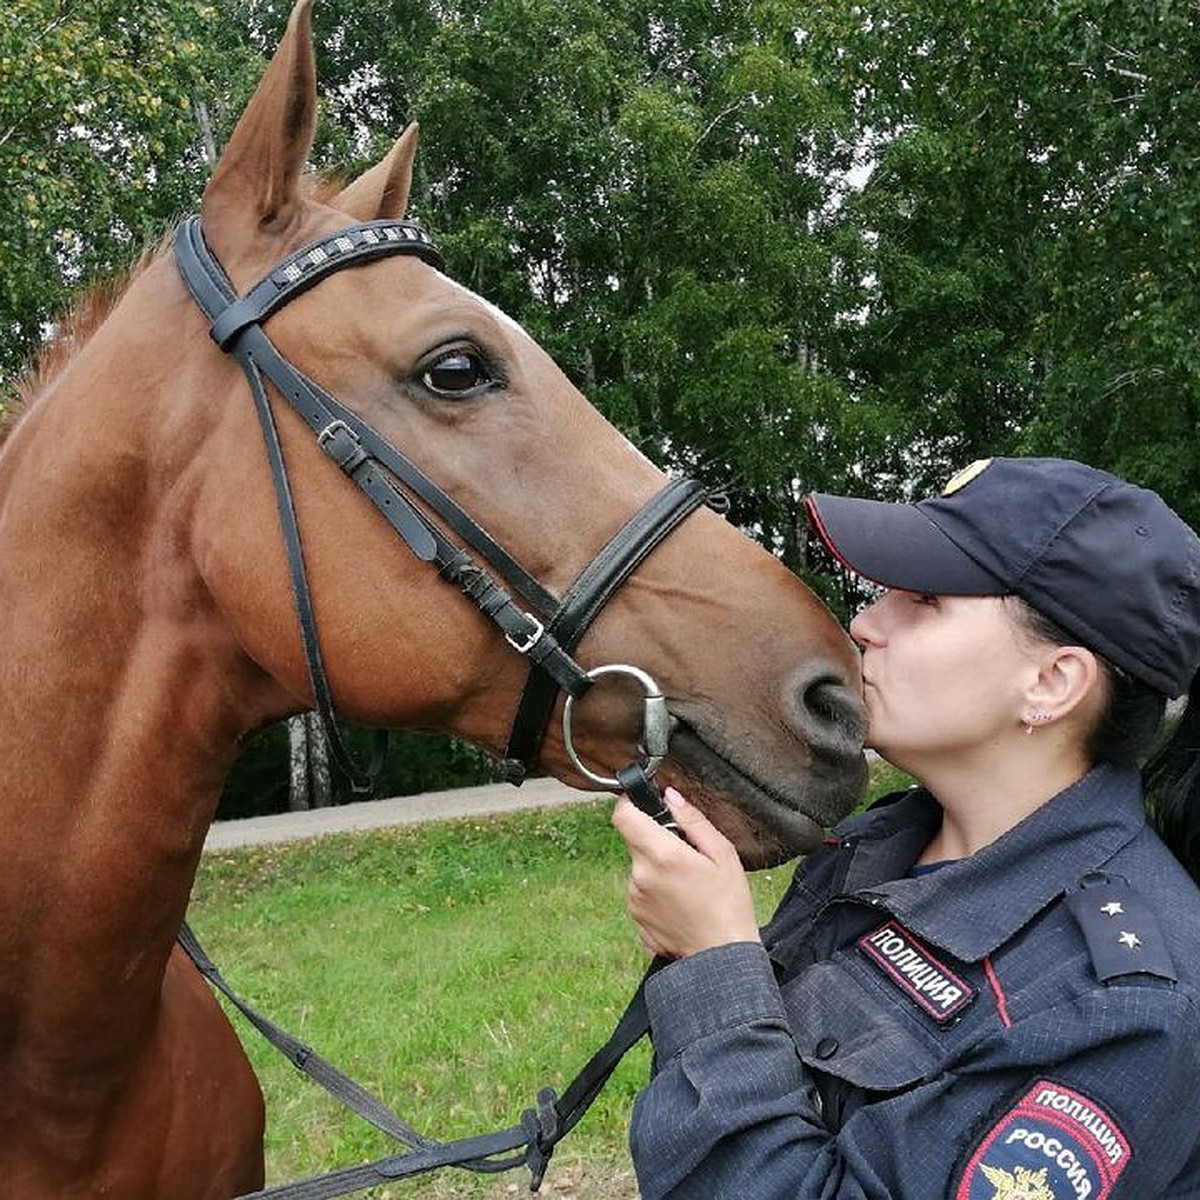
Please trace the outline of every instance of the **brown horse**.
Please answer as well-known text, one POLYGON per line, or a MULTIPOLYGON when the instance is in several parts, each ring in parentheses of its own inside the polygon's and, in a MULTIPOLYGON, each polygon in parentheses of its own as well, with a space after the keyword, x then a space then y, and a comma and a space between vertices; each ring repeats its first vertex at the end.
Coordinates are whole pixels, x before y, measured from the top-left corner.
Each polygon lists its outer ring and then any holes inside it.
MULTIPOLYGON (((247 734, 313 704, 263 446, 242 370, 215 346, 169 255, 160 251, 138 270, 94 330, 81 330, 29 384, 26 403, 0 450, 0 813, 6 830, 0 906, 0 1178, 9 1200, 99 1197, 214 1200, 262 1186, 262 1096, 231 1028, 175 942, 218 791, 247 734)), ((663 476, 609 426, 513 322, 415 256, 392 256, 330 276, 270 318, 270 336, 284 354, 407 453, 554 593, 567 587, 601 545, 663 486, 663 476)), ((698 800, 755 864, 793 854, 856 799, 862 774, 856 653, 832 617, 778 562, 710 511, 697 510, 640 566, 582 640, 581 663, 636 663, 663 684, 676 730, 662 774, 698 800)), ((527 666, 490 622, 400 541, 276 396, 278 428, 292 479, 321 644, 338 711, 361 723, 449 731, 501 754, 527 666)), ((308 3, 302 0, 202 199, 203 235, 240 291, 297 247, 360 222, 403 215, 415 141, 409 131, 381 164, 322 204, 301 183, 316 108, 308 3)), ((576 707, 574 736, 583 758, 602 765, 628 762, 640 730, 629 691, 605 684, 576 707)), ((553 730, 542 748, 543 767, 569 782, 582 783, 553 730)))

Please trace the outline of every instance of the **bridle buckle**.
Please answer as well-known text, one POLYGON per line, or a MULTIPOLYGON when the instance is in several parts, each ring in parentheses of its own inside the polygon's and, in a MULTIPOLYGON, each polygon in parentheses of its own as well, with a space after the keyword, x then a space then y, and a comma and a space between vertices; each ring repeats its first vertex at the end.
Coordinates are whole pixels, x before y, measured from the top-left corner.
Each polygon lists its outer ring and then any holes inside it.
POLYGON ((334 419, 317 434, 317 444, 347 475, 352 475, 357 468, 370 457, 357 434, 347 423, 340 419, 334 419))
POLYGON ((524 639, 519 640, 511 633, 506 633, 505 638, 508 644, 519 653, 523 655, 527 654, 538 644, 545 632, 545 625, 531 613, 526 611, 523 615, 530 624, 531 630, 524 639))

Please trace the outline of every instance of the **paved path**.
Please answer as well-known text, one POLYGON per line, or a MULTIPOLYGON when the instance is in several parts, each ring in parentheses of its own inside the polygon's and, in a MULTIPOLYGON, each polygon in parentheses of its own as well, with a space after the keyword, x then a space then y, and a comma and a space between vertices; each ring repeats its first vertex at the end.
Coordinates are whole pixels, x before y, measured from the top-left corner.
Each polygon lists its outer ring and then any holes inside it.
POLYGON ((455 789, 411 796, 334 806, 308 811, 215 822, 210 828, 205 844, 206 850, 295 841, 337 832, 366 830, 477 815, 497 814, 535 808, 550 808, 597 799, 599 794, 570 788, 554 779, 532 779, 518 788, 505 783, 455 789))

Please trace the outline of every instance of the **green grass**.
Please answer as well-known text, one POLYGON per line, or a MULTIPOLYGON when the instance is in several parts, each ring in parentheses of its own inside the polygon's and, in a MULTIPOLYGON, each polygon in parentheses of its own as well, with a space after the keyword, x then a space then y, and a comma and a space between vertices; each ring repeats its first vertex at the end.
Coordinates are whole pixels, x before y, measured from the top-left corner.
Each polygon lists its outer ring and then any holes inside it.
MULTIPOLYGON (((623 908, 627 852, 609 824, 610 801, 559 809, 328 837, 313 842, 208 853, 202 861, 189 918, 234 989, 372 1090, 424 1133, 443 1139, 481 1132, 513 1123, 543 1084, 563 1088, 610 1031, 645 967, 644 954, 623 908)), ((336 1106, 233 1014, 268 1099, 268 1181, 281 1182, 398 1151, 394 1143, 336 1106)), ((629 1108, 649 1069, 645 1044, 627 1057, 592 1110, 561 1148, 557 1195, 634 1197, 624 1145, 629 1108), (593 1194, 586 1183, 599 1175, 604 1181, 593 1194)), ((376 1190, 378 1198, 502 1196, 525 1191, 523 1172, 488 1181, 447 1172, 376 1190)), ((791 866, 753 875, 754 893, 764 920, 791 877, 791 866)), ((897 779, 891 772, 874 780, 873 795, 897 779)))

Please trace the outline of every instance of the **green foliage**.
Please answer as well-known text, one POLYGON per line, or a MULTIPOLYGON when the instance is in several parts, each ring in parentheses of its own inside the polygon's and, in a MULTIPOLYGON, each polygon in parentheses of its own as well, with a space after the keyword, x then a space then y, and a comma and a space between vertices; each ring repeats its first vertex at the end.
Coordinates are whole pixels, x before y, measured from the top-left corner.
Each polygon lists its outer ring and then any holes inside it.
POLYGON ((1200 56, 1194 6, 1167 0, 1124 8, 1090 9, 1078 1, 1062 14, 1061 36, 1069 42, 1072 109, 1089 115, 1087 121, 1061 122, 1062 158, 1066 163, 1061 234, 1045 260, 1046 291, 1036 335, 1047 356, 1046 401, 1030 431, 1030 446, 1053 445, 1059 430, 1066 430, 1071 449, 1161 490, 1194 523, 1200 524, 1200 461, 1195 451, 1200 424, 1200 354, 1197 350, 1200 206, 1195 180, 1200 124, 1200 97, 1195 86, 1200 56))
MULTIPOLYGON (((1194 173, 1200 117, 1194 8, 1183 0, 965 3, 877 0, 850 7, 639 0, 464 0, 448 4, 321 1, 314 12, 324 115, 314 161, 352 169, 375 157, 411 118, 426 126, 413 207, 440 232, 457 276, 514 312, 624 429, 658 459, 732 485, 733 516, 796 564, 796 496, 811 486, 873 488, 882 496, 932 486, 966 458, 1009 450, 1072 453, 1159 486, 1193 520, 1200 510, 1197 456, 1197 230, 1194 173)), ((193 205, 206 171, 207 138, 220 145, 287 16, 287 5, 248 0, 228 4, 15 0, 0 18, 0 198, 0 373, 11 374, 76 282, 118 269, 172 217, 193 205)))
POLYGON ((6 379, 37 346, 43 328, 81 282, 120 271, 161 234, 166 223, 194 204, 206 172, 199 117, 207 100, 231 78, 228 37, 222 34, 217 10, 196 0, 87 0, 69 5, 57 0, 9 0, 0 11, 0 180, 0 263, 0 380, 6 379))
POLYGON ((1168 0, 1122 6, 1095 0, 943 4, 930 0, 875 0, 846 13, 826 52, 846 52, 847 85, 872 171, 864 189, 845 209, 847 243, 866 289, 860 324, 851 326, 838 367, 863 410, 863 459, 883 495, 935 486, 951 467, 992 453, 1033 452, 1073 455, 1157 487, 1195 522, 1200 515, 1200 466, 1197 462, 1196 245, 1194 169, 1198 149, 1197 40, 1194 5, 1168 0))

